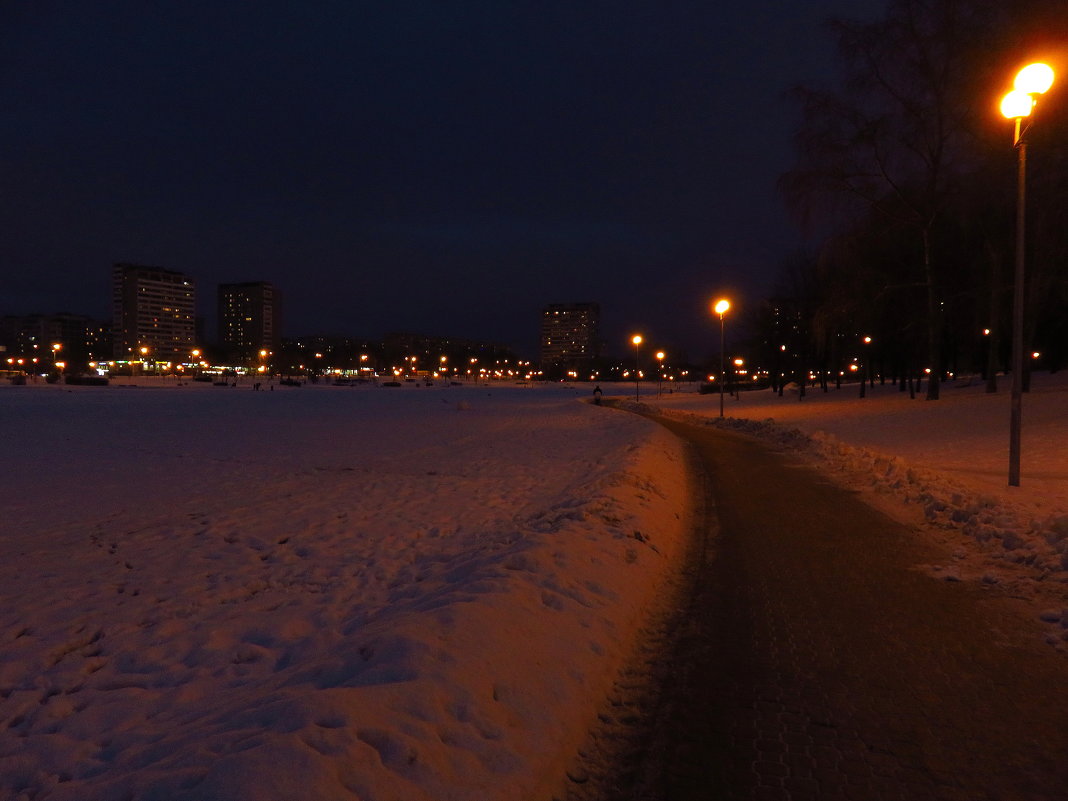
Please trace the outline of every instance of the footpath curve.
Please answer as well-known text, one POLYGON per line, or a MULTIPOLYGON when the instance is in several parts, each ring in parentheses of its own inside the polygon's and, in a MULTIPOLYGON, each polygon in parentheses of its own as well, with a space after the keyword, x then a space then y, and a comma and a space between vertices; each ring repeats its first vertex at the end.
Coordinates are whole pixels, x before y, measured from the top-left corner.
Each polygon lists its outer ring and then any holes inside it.
POLYGON ((695 577, 687 608, 680 610, 673 648, 657 657, 662 684, 642 726, 641 745, 626 754, 625 780, 600 793, 604 801, 727 801, 761 799, 839 801, 1062 801, 1068 797, 1068 658, 1043 643, 1039 624, 1021 614, 998 587, 936 580, 915 567, 948 559, 938 548, 792 458, 741 434, 654 418, 693 445, 707 474, 710 544, 687 569, 695 577))

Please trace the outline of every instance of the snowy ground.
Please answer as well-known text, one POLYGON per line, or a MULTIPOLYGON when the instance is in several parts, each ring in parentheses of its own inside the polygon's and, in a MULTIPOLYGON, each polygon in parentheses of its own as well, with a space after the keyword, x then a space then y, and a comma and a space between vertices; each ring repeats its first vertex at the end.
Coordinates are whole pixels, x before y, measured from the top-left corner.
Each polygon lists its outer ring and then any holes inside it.
MULTIPOLYGON (((952 561, 926 566, 932 575, 949 580, 973 580, 1001 587, 1047 625, 1047 642, 1068 651, 1068 374, 1034 374, 1032 390, 1023 397, 1021 487, 1008 487, 1009 378, 1000 378, 999 393, 989 394, 979 379, 945 383, 940 401, 928 403, 919 392, 914 399, 892 386, 875 384, 861 400, 856 383, 826 392, 809 389, 803 399, 795 390, 781 397, 769 391, 745 392, 725 399, 725 419, 719 420, 719 396, 688 393, 643 396, 642 401, 671 415, 756 435, 815 463, 840 482, 865 493, 870 502, 950 547, 952 561)), ((619 389, 620 398, 634 396, 619 389)))
POLYGON ((547 798, 563 778, 683 540, 688 485, 682 449, 666 432, 642 418, 577 402, 587 390, 465 387, 231 389, 192 384, 171 388, 29 386, 0 386, 6 467, 0 515, 0 799, 71 800, 253 799, 394 801, 547 798))
MULTIPOLYGON (((0 518, 0 799, 173 801, 547 799, 559 784, 633 642, 643 614, 664 589, 688 527, 690 486, 683 447, 660 428, 637 416, 587 405, 590 387, 303 387, 261 392, 204 385, 73 387, 0 385, 6 468, 0 518)), ((881 387, 859 401, 855 385, 802 400, 758 392, 727 399, 727 425, 790 449, 951 546, 952 560, 925 568, 934 576, 1006 587, 1046 622, 1050 642, 1060 645, 1068 626, 1068 376, 1040 376, 1024 402, 1023 487, 1006 487, 1008 394, 986 395, 980 387, 946 387, 943 400, 933 404, 881 387)), ((700 422, 718 425, 719 397, 677 392, 657 400, 645 385, 641 400, 700 422)), ((604 389, 626 401, 634 385, 604 389)))

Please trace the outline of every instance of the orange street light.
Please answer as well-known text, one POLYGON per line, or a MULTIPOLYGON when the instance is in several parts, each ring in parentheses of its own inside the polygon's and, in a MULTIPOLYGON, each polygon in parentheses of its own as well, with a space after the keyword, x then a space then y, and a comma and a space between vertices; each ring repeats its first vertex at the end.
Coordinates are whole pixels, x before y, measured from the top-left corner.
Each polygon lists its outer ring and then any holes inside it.
POLYGON ((635 374, 636 396, 636 401, 639 401, 639 380, 640 376, 639 359, 639 349, 640 345, 643 341, 643 337, 639 334, 635 334, 631 339, 631 341, 635 347, 635 355, 636 361, 635 374))
POLYGON ((1036 95, 1044 94, 1052 85, 1055 76, 1052 68, 1042 63, 1033 63, 1019 71, 1014 80, 1014 88, 1002 99, 1001 112, 1005 117, 1015 121, 1014 145, 1018 154, 1017 208, 1013 307, 1013 332, 1011 358, 1012 384, 1011 393, 1008 485, 1020 486, 1020 472, 1024 351, 1023 331, 1025 272, 1026 173, 1027 133, 1031 123, 1024 127, 1023 120, 1031 116, 1037 103, 1036 95))
POLYGON ((712 308, 713 312, 719 315, 721 335, 720 383, 720 418, 724 417, 724 398, 725 354, 725 326, 724 319, 725 313, 730 309, 731 303, 726 299, 719 299, 714 304, 712 308))

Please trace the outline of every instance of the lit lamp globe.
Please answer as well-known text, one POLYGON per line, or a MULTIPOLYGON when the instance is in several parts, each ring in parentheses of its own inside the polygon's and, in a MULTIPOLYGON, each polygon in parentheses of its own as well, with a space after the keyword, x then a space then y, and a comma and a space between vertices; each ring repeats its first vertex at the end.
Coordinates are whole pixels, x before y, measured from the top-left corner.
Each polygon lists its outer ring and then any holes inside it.
POLYGON ((1034 98, 1028 93, 1017 90, 1013 90, 1004 97, 1001 103, 1000 109, 1003 116, 1009 119, 1017 119, 1029 116, 1035 104, 1034 98))
POLYGON ((1033 63, 1021 69, 1014 80, 1014 89, 1033 94, 1043 94, 1051 88, 1054 80, 1054 72, 1049 65, 1042 63, 1033 63))
POLYGON ((713 311, 717 314, 721 316, 729 310, 730 306, 730 302, 724 298, 720 300, 716 301, 713 307, 713 311))
POLYGON ((1014 89, 1003 98, 1001 105, 1001 112, 1007 119, 1019 119, 1030 116, 1036 102, 1035 95, 1043 94, 1051 88, 1054 80, 1054 72, 1050 66, 1043 63, 1035 63, 1022 68, 1014 79, 1014 89))

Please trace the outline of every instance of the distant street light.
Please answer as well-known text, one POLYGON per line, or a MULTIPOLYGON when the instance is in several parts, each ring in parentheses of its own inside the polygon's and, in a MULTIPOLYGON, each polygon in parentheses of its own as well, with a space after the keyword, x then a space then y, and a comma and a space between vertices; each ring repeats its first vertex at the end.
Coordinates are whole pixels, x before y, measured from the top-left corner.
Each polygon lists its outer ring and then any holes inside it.
POLYGON ((1023 119, 1030 117, 1037 103, 1035 95, 1046 93, 1054 81, 1054 72, 1047 64, 1035 63, 1023 68, 1015 77, 1013 90, 1004 97, 1000 108, 1004 116, 1015 121, 1014 145, 1018 154, 1018 171, 1016 237, 1013 308, 1013 326, 1011 360, 1012 379, 1011 394, 1009 461, 1008 482, 1009 486, 1020 486, 1020 472, 1024 354, 1024 338, 1023 333, 1024 299, 1026 191, 1026 134, 1031 124, 1023 125, 1023 119))
POLYGON ((663 351, 659 351, 654 355, 658 361, 658 372, 657 395, 658 400, 661 396, 663 372, 663 361, 665 357, 665 353, 663 351))
POLYGON ((643 340, 642 336, 635 334, 631 340, 635 347, 635 374, 636 396, 636 401, 639 401, 639 347, 643 340))
POLYGON ((724 393, 725 371, 725 330, 724 315, 730 308, 730 302, 725 299, 720 299, 714 303, 713 312, 719 315, 721 334, 721 346, 720 373, 719 377, 720 383, 720 417, 724 418, 724 393))
MULTIPOLYGON (((859 398, 865 398, 866 390, 866 384, 871 382, 870 348, 864 348, 864 368, 860 373, 860 385, 859 398)), ((866 346, 871 344, 872 340, 871 336, 864 336, 861 341, 866 346)))

